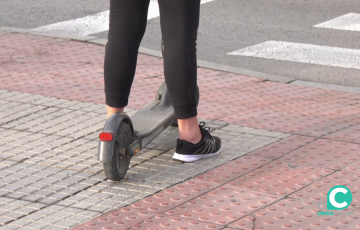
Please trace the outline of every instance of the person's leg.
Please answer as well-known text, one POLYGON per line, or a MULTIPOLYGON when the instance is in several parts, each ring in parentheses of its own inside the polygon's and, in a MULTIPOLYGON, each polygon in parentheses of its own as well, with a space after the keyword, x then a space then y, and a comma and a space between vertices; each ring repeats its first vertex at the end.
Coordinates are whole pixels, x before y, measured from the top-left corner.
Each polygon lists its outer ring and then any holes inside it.
POLYGON ((193 117, 185 119, 178 119, 179 137, 181 140, 185 140, 189 142, 194 144, 199 143, 202 137, 202 135, 200 129, 198 125, 198 120, 196 115, 195 117, 193 117))
POLYGON ((106 101, 108 114, 108 117, 114 113, 122 111, 128 103, 128 99, 135 73, 139 46, 146 29, 148 8, 150 0, 110 0, 110 23, 108 37, 108 42, 106 46, 104 69, 104 74, 106 101))
POLYGON ((200 6, 200 0, 159 0, 161 29, 164 43, 164 66, 165 78, 178 123, 180 137, 177 141, 177 146, 174 154, 173 159, 189 162, 201 159, 202 158, 215 156, 221 152, 221 141, 218 137, 214 137, 209 133, 209 129, 205 128, 203 124, 198 125, 197 114, 197 67, 196 48, 197 32, 199 24, 200 6))
POLYGON ((107 105, 106 107, 107 109, 107 118, 108 118, 113 114, 118 112, 122 112, 124 111, 124 107, 117 108, 115 107, 111 107, 107 105))
POLYGON ((200 11, 200 0, 159 0, 161 28, 164 42, 164 70, 166 83, 170 93, 175 113, 178 120, 180 139, 188 141, 192 143, 198 143, 201 139, 201 133, 198 125, 197 114, 197 100, 196 96, 197 78, 196 43, 200 11))

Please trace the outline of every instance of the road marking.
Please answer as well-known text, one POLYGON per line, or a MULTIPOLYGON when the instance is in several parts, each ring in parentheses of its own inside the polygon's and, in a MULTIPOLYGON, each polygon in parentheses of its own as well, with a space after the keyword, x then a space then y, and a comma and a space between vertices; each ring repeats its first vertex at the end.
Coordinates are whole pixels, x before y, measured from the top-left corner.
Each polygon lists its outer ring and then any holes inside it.
POLYGON ((360 14, 353 13, 349 13, 349 14, 344 15, 325 22, 316 25, 313 27, 325 28, 342 30, 359 31, 360 31, 360 14))
MULTIPOLYGON (((65 21, 43 26, 35 28, 32 30, 43 31, 51 31, 59 33, 75 34, 82 35, 86 35, 98 33, 108 31, 109 27, 109 11, 105 11, 103 12, 72 20, 65 21)), ((160 13, 159 14, 158 0, 150 0, 150 3, 148 13, 148 20, 154 18, 159 17, 160 13)), ((214 1, 215 0, 201 0, 201 4, 202 4, 214 1)))
POLYGON ((360 69, 360 50, 316 45, 308 44, 294 43, 279 41, 268 41, 256 45, 237 50, 227 54, 231 55, 235 55, 255 57, 261 58, 304 63, 338 67, 360 69))

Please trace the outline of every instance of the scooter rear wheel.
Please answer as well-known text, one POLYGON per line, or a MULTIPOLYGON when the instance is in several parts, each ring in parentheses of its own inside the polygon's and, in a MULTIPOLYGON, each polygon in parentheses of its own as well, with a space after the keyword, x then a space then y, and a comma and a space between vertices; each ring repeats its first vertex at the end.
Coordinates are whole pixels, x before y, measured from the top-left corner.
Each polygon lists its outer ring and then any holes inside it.
POLYGON ((129 167, 130 162, 130 158, 128 156, 127 151, 128 150, 133 138, 132 133, 130 126, 126 122, 122 122, 119 126, 117 133, 112 160, 111 162, 104 162, 103 164, 106 176, 110 180, 117 181, 121 181, 125 176, 129 167))

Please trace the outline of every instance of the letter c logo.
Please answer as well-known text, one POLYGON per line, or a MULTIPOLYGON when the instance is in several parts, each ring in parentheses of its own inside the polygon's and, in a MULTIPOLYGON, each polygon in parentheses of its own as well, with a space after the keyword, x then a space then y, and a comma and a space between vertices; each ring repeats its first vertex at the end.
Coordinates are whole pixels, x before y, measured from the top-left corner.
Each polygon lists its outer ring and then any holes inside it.
POLYGON ((327 200, 327 210, 341 210, 346 208, 351 204, 352 200, 352 194, 350 190, 346 187, 341 185, 338 185, 331 188, 328 193, 327 200), (337 200, 334 198, 337 197, 337 200))
POLYGON ((334 188, 336 189, 332 190, 329 196, 329 199, 332 205, 335 207, 340 209, 345 207, 349 204, 345 201, 341 203, 338 203, 335 199, 335 195, 340 192, 344 194, 345 194, 349 191, 348 190, 338 187, 340 188, 334 188))

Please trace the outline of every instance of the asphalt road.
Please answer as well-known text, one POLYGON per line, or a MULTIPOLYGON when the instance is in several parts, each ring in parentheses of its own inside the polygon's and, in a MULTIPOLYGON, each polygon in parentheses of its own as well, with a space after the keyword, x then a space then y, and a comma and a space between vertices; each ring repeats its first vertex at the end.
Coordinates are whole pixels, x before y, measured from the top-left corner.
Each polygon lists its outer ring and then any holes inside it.
MULTIPOLYGON (((360 87, 360 69, 303 63, 295 61, 286 61, 249 56, 227 55, 231 52, 271 40, 351 49, 360 50, 360 31, 354 31, 320 28, 313 26, 349 13, 360 13, 360 6, 358 0, 263 0, 248 1, 244 0, 216 0, 202 5, 201 10, 201 21, 198 39, 198 59, 221 64, 253 70, 261 72, 315 82, 320 82, 340 85, 360 87)), ((109 6, 109 1, 79 0, 80 1, 38 0, 25 3, 20 0, 1 0, 0 5, 0 26, 6 26, 22 28, 34 28, 54 23, 83 17, 108 10, 109 6)), ((160 42, 161 38, 159 17, 148 20, 147 31, 143 40, 141 46, 152 49, 160 50, 160 42)), ((107 38, 107 31, 92 35, 102 38, 107 38)), ((330 58, 325 54, 322 58, 330 58)))

